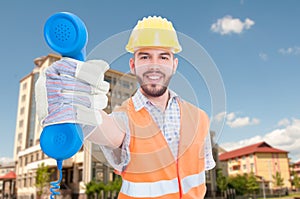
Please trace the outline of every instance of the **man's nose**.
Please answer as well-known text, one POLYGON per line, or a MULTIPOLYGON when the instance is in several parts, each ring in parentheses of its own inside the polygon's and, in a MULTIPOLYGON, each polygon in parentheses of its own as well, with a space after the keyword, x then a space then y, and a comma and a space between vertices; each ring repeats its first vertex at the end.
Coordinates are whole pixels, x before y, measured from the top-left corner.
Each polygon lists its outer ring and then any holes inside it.
POLYGON ((157 63, 153 63, 149 65, 149 70, 159 70, 160 68, 159 64, 157 63))

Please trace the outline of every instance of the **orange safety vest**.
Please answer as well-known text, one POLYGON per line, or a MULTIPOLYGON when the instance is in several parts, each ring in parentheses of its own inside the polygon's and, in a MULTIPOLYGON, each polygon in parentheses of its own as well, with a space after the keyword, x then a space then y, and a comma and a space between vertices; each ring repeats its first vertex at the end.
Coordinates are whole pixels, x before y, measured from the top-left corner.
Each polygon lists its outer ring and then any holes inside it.
POLYGON ((205 165, 204 148, 205 138, 209 129, 209 119, 205 112, 185 101, 179 100, 180 111, 181 115, 181 122, 179 148, 177 161, 174 157, 162 133, 146 109, 144 108, 136 112, 131 98, 122 104, 116 111, 124 111, 128 114, 130 133, 130 143, 129 147, 130 153, 130 160, 125 170, 119 174, 121 175, 123 180, 121 189, 118 198, 122 199, 197 199, 204 198, 206 190, 205 179, 205 165))

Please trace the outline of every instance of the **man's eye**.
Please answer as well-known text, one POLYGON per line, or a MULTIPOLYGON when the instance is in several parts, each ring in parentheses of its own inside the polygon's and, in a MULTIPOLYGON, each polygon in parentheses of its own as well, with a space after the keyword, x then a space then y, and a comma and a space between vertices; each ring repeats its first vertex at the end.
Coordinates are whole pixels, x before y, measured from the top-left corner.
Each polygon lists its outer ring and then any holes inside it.
POLYGON ((149 57, 147 56, 144 56, 140 57, 140 59, 147 59, 149 57))
POLYGON ((165 56, 161 57, 161 59, 166 60, 170 59, 167 57, 163 57, 165 56))

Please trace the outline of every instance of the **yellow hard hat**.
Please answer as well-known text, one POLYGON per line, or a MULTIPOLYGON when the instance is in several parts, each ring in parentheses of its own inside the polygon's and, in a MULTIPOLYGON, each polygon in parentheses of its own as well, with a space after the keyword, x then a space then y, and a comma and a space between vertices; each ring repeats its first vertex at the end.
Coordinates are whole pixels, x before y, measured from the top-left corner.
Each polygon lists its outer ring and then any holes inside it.
POLYGON ((129 52, 134 53, 134 51, 141 47, 161 47, 170 48, 173 53, 179 53, 182 49, 179 43, 176 32, 171 22, 166 19, 159 16, 150 16, 146 18, 144 16, 143 20, 139 20, 137 24, 132 31, 127 45, 126 46, 126 50, 129 52))

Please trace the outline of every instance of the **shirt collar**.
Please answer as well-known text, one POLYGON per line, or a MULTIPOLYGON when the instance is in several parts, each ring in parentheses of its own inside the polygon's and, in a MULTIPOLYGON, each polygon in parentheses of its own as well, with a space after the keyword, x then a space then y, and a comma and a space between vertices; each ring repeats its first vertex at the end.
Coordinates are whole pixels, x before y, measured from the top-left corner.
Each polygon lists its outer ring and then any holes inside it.
MULTIPOLYGON (((134 107, 136 112, 140 110, 148 104, 151 103, 147 97, 143 95, 141 91, 140 90, 139 88, 132 98, 134 107)), ((173 91, 169 89, 168 90, 169 94, 170 92, 170 97, 169 102, 171 102, 171 101, 176 99, 180 99, 179 95, 173 91)))

